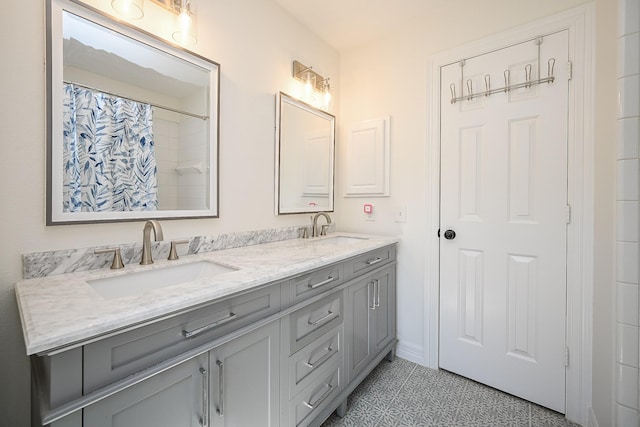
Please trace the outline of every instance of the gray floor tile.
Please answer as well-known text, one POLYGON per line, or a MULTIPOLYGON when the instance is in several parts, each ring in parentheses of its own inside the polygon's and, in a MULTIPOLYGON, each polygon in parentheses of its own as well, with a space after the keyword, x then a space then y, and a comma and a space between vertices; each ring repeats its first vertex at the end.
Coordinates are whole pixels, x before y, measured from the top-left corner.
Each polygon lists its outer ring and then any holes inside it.
POLYGON ((348 398, 348 410, 346 416, 341 419, 334 414, 321 427, 386 427, 407 426, 426 427, 430 426, 445 427, 580 427, 566 420, 563 415, 449 372, 442 370, 433 370, 398 358, 393 362, 382 361, 367 378, 348 398))
POLYGON ((531 427, 579 427, 579 425, 566 420, 563 415, 551 410, 539 406, 531 403, 531 427))
POLYGON ((341 419, 334 414, 323 424, 323 427, 333 426, 350 427, 374 427, 383 414, 383 410, 364 401, 359 401, 348 407, 348 411, 344 418, 341 419))

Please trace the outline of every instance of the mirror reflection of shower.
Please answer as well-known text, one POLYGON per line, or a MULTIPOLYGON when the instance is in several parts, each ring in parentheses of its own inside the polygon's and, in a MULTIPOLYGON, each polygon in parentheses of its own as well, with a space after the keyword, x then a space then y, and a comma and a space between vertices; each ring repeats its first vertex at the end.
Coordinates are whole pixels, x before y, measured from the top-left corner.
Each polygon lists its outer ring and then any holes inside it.
POLYGON ((52 0, 53 12, 59 17, 52 20, 51 56, 58 59, 51 61, 51 108, 52 131, 49 139, 51 152, 49 200, 51 223, 62 222, 146 218, 217 216, 218 64, 168 45, 148 34, 138 33, 134 27, 122 26, 101 14, 67 0, 52 0))

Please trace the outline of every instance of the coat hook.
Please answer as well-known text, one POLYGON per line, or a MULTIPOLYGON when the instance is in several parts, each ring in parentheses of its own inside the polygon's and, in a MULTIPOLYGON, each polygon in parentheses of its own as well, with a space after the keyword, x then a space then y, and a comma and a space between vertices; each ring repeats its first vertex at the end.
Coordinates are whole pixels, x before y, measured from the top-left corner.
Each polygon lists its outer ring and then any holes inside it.
POLYGON ((531 64, 527 64, 525 67, 525 73, 526 81, 527 85, 525 85, 526 88, 530 87, 532 66, 531 64))
POLYGON ((555 58, 550 58, 548 61, 548 78, 551 79, 554 77, 554 70, 555 62, 555 58))
POLYGON ((472 81, 473 80, 469 79, 467 81, 468 95, 469 93, 468 100, 472 100, 474 96, 473 93, 472 85, 472 81))
POLYGON ((450 86, 451 96, 451 102, 453 105, 456 101, 456 92, 455 85, 453 82, 450 86))
POLYGON ((490 94, 491 89, 490 80, 490 76, 491 75, 487 74, 484 76, 485 84, 485 96, 489 96, 490 94))
POLYGON ((510 91, 510 70, 508 69, 504 71, 504 77, 505 85, 504 92, 506 93, 510 91))

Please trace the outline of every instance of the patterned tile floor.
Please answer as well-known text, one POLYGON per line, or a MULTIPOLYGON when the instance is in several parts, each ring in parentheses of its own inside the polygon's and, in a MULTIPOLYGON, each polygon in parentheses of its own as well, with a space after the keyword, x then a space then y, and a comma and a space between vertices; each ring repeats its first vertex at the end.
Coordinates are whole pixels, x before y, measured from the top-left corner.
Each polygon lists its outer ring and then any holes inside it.
POLYGON ((530 427, 579 426, 566 420, 563 415, 462 377, 445 371, 436 371, 399 358, 391 363, 383 360, 357 389, 348 397, 348 410, 346 416, 342 419, 333 414, 321 427, 394 427, 398 426, 479 427, 515 426, 530 427))

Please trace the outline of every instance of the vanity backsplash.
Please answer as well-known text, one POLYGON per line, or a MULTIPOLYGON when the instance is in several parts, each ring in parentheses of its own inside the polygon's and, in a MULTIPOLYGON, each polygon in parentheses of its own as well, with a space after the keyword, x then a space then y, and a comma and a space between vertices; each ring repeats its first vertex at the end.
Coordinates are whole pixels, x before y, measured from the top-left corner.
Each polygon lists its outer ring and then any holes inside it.
MULTIPOLYGON (((95 254, 96 249, 115 247, 115 245, 74 249, 27 253, 23 254, 23 279, 38 278, 62 274, 110 267, 114 254, 95 254)), ((298 238, 302 237, 302 226, 229 233, 212 236, 197 236, 189 238, 188 249, 180 248, 178 253, 182 256, 273 242, 298 238)), ((124 264, 139 263, 142 250, 142 242, 138 243, 128 243, 119 245, 124 264)), ((157 242, 152 242, 152 255, 154 259, 166 259, 169 255, 171 240, 177 240, 168 238, 163 241, 157 242)), ((335 222, 329 227, 329 232, 335 231, 335 222)))

